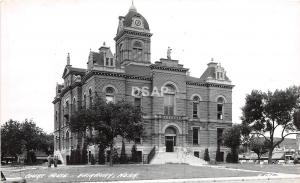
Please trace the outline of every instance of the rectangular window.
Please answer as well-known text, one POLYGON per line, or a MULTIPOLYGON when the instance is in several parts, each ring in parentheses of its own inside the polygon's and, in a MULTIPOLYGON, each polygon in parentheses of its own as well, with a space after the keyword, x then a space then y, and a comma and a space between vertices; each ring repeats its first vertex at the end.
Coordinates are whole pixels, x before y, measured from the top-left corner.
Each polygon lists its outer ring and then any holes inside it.
POLYGON ((198 139, 199 137, 199 128, 193 128, 193 143, 194 145, 198 145, 199 143, 198 139))
POLYGON ((142 49, 137 48, 133 48, 133 60, 136 61, 142 61, 142 49))
POLYGON ((193 118, 198 118, 198 103, 194 102, 193 105, 193 118))
POLYGON ((109 58, 106 58, 106 62, 105 65, 108 66, 109 66, 109 58))
POLYGON ((134 103, 135 107, 136 107, 140 108, 141 106, 141 98, 134 98, 134 103))
POLYGON ((217 119, 222 120, 223 120, 223 104, 217 104, 217 119))
POLYGON ((110 58, 110 66, 114 66, 113 62, 113 58, 110 58))
POLYGON ((174 94, 164 94, 164 114, 167 115, 174 115, 174 94))

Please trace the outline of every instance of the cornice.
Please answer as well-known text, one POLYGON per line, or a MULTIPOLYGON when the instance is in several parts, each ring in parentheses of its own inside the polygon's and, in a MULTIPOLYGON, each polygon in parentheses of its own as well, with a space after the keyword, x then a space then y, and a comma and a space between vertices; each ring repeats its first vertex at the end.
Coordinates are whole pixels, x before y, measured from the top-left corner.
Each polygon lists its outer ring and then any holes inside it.
POLYGON ((215 83, 197 82, 187 81, 186 84, 189 85, 201 86, 210 87, 226 88, 232 89, 234 86, 234 85, 223 84, 215 83))
POLYGON ((166 70, 171 71, 182 72, 186 72, 190 69, 184 68, 172 67, 162 66, 154 64, 153 64, 149 66, 151 69, 166 70))

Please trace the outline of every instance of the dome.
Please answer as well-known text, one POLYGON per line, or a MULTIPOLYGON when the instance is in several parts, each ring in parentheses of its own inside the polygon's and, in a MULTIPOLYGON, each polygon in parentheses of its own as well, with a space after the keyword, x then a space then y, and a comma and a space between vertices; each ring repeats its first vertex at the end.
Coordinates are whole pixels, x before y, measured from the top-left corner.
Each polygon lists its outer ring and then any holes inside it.
POLYGON ((149 30, 149 26, 147 21, 141 14, 137 12, 135 7, 133 6, 131 7, 130 7, 129 11, 125 17, 124 16, 123 26, 126 27, 131 27, 132 23, 134 17, 140 18, 142 20, 144 27, 144 29, 149 30))

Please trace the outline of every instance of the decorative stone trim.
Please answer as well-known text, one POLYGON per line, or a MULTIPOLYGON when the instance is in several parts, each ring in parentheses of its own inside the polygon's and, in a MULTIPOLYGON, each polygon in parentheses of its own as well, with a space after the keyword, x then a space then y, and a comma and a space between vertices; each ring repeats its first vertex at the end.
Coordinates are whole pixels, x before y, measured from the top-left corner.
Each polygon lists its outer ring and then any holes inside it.
POLYGON ((166 70, 171 71, 182 72, 186 72, 190 69, 182 68, 173 67, 161 66, 153 64, 149 66, 151 69, 166 70))
POLYGON ((226 88, 231 89, 235 86, 234 85, 222 84, 209 83, 203 82, 197 82, 187 81, 186 84, 189 85, 202 86, 209 87, 213 87, 226 88))

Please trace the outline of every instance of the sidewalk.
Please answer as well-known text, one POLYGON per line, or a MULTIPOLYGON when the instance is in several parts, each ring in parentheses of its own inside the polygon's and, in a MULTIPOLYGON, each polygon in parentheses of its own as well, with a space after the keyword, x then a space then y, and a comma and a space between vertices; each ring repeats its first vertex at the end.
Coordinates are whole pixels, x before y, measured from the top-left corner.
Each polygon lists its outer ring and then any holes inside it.
MULTIPOLYGON (((241 182, 239 181, 246 182, 255 182, 264 181, 262 182, 270 181, 270 183, 276 180, 282 182, 280 181, 289 182, 300 182, 300 175, 288 174, 286 175, 276 175, 266 176, 246 177, 229 177, 209 178, 202 178, 182 179, 170 179, 150 180, 140 180, 120 181, 114 181, 112 182, 119 183, 168 183, 188 183, 207 182, 241 182)), ((108 183, 106 182, 81 182, 84 183, 108 183)))

